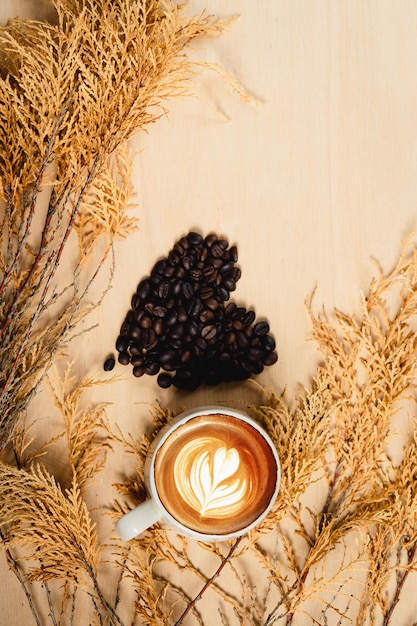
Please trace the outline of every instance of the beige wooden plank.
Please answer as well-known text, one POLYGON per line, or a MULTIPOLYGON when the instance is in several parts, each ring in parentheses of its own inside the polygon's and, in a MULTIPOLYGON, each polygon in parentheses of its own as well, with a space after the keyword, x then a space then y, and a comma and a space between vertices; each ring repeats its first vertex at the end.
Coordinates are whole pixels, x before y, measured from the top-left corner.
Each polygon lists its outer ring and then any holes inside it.
MULTIPOLYGON (((174 241, 191 229, 220 232, 238 245, 242 277, 233 298, 269 319, 278 344, 279 363, 259 376, 259 382, 280 391, 286 386, 292 395, 298 382, 307 383, 314 372, 319 358, 314 345, 308 342, 310 327, 303 301, 317 285, 316 306, 337 306, 350 313, 359 306, 360 291, 366 288, 372 273, 370 258, 375 256, 387 270, 396 259, 402 241, 416 226, 417 172, 416 168, 417 74, 417 4, 412 0, 263 0, 257 3, 252 0, 192 0, 189 8, 197 13, 204 8, 223 17, 240 16, 223 37, 204 41, 194 53, 197 59, 213 60, 232 72, 260 104, 246 103, 213 72, 205 71, 189 84, 197 96, 169 102, 169 114, 133 142, 135 157, 132 182, 140 230, 116 248, 116 270, 113 288, 96 314, 98 327, 69 348, 80 375, 100 371, 104 357, 110 352, 136 284, 171 247, 174 241)), ((113 404, 109 409, 110 420, 121 423, 125 431, 139 429, 137 403, 160 401, 176 407, 226 401, 258 400, 256 389, 234 385, 198 390, 192 397, 159 390, 154 379, 136 380, 121 368, 125 378, 117 387, 103 392, 113 404)), ((30 615, 20 589, 1 557, 2 592, 0 596, 0 623, 12 626, 30 622, 30 615)), ((32 0, 1 0, 0 24, 13 15, 43 17, 49 3, 32 0)), ((107 473, 99 482, 96 493, 105 493, 111 479, 107 473)), ((52 410, 39 399, 35 408, 48 416, 52 410)), ((206 625, 217 624, 216 619, 207 616, 206 625)))

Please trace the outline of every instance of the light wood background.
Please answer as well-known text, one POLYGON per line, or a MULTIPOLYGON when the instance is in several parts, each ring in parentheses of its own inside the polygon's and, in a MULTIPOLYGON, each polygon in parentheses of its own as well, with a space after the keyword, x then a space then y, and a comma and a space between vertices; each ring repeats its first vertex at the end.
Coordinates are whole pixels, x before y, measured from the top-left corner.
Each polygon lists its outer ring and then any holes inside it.
MULTIPOLYGON (((137 151, 132 179, 134 210, 140 221, 139 231, 116 247, 116 272, 113 287, 95 316, 99 326, 69 350, 80 375, 99 373, 104 359, 111 350, 136 285, 160 256, 166 254, 176 240, 191 229, 222 234, 238 246, 242 277, 233 298, 268 318, 278 346, 279 362, 259 377, 260 382, 279 391, 286 385, 291 395, 299 382, 307 384, 320 358, 313 343, 309 342, 310 324, 303 301, 316 286, 315 305, 353 312, 372 275, 372 257, 388 270, 397 258, 402 241, 417 225, 417 1, 406 0, 192 0, 189 11, 199 13, 203 8, 222 17, 240 16, 220 38, 204 41, 193 53, 196 58, 217 62, 233 73, 259 104, 247 103, 213 72, 205 71, 190 83, 194 96, 169 102, 169 114, 136 139, 132 147, 137 151)), ((125 379, 104 398, 113 403, 108 414, 126 430, 145 427, 138 420, 137 402, 153 402, 157 399, 176 408, 215 402, 237 402, 256 393, 250 387, 222 386, 188 395, 159 390, 153 378, 134 379, 126 368, 118 367, 125 379)), ((0 625, 11 626, 32 623, 25 599, 1 555, 0 625)), ((48 3, 40 0, 0 0, 0 23, 13 16, 44 17, 48 3)), ((47 417, 51 408, 40 399, 38 408, 47 417)), ((399 626, 410 624, 408 611, 399 626)))

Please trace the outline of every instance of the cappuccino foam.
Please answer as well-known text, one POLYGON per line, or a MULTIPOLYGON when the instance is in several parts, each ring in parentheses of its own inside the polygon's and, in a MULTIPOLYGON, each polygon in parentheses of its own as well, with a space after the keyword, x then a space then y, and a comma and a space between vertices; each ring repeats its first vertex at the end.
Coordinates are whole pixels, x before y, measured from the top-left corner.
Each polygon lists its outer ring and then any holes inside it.
POLYGON ((155 483, 162 504, 177 521, 190 529, 207 534, 226 534, 236 532, 252 524, 268 506, 275 492, 278 468, 277 463, 268 443, 259 431, 247 422, 230 416, 218 413, 194 417, 173 432, 157 452, 155 463, 155 483))

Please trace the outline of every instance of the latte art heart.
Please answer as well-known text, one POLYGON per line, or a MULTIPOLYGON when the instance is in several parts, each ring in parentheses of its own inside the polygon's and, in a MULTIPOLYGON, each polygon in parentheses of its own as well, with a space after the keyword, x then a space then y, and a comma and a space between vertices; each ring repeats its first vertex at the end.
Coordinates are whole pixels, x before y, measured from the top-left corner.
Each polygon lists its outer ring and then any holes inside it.
POLYGON ((198 415, 178 426, 164 441, 156 453, 153 475, 158 496, 168 515, 185 528, 212 536, 227 535, 248 527, 255 522, 268 506, 276 489, 278 466, 270 444, 259 430, 242 419, 216 411, 215 413, 198 415))
POLYGON ((176 487, 184 501, 201 515, 205 516, 216 515, 214 516, 231 515, 242 507, 242 500, 250 487, 250 480, 245 471, 238 450, 234 448, 226 448, 223 441, 214 437, 201 437, 186 444, 179 453, 174 464, 174 475, 176 487))

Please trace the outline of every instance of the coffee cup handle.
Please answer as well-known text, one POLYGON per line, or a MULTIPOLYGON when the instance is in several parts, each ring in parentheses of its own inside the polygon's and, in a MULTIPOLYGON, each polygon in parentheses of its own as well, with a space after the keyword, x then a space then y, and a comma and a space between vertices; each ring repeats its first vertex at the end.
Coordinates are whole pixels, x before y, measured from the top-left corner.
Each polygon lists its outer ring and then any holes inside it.
POLYGON ((161 519, 162 515, 154 500, 151 498, 142 503, 119 519, 116 524, 116 531, 121 539, 128 541, 140 534, 145 530, 161 519))

